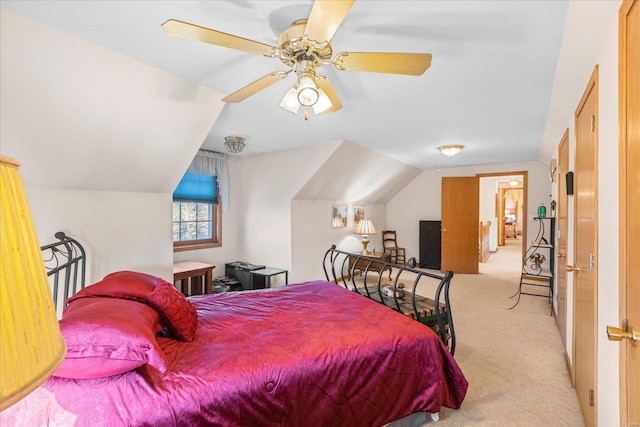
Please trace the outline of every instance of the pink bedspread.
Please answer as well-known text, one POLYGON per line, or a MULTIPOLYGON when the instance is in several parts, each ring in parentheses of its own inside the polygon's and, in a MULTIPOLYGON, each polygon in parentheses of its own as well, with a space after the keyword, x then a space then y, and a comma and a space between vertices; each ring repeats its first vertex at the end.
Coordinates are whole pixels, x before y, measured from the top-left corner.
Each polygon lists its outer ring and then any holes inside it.
POLYGON ((32 394, 1 414, 0 425, 50 425, 115 426, 119 425, 186 426, 208 425, 231 426, 378 426, 418 411, 438 412, 442 406, 458 408, 464 399, 468 384, 457 364, 436 335, 427 327, 377 303, 334 284, 323 282, 312 282, 261 292, 243 292, 191 297, 198 310, 199 323, 194 342, 182 342, 164 338, 158 338, 168 360, 168 370, 164 376, 146 366, 122 375, 94 380, 71 380, 52 377, 32 394))

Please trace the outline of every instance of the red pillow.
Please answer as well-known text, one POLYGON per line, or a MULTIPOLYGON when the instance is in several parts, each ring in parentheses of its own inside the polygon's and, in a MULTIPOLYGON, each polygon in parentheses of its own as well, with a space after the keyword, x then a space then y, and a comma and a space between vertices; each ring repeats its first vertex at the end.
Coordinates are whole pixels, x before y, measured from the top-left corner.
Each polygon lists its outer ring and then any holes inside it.
POLYGON ((146 303, 148 294, 154 290, 156 286, 162 279, 148 274, 130 271, 121 271, 107 275, 103 280, 81 290, 72 297, 67 300, 68 305, 77 299, 86 298, 105 297, 127 299, 146 303))
POLYGON ((63 318, 59 322, 61 332, 67 344, 67 353, 65 359, 54 374, 59 377, 79 379, 98 378, 123 373, 142 365, 148 364, 163 373, 167 370, 165 357, 156 340, 156 334, 161 328, 159 316, 155 310, 145 304, 129 300, 112 298, 85 298, 77 301, 68 307, 63 318))
POLYGON ((158 311, 164 324, 175 337, 183 341, 192 341, 194 337, 197 325, 197 313, 195 308, 191 302, 186 299, 184 295, 180 292, 170 283, 163 281, 148 295, 148 303, 158 311))

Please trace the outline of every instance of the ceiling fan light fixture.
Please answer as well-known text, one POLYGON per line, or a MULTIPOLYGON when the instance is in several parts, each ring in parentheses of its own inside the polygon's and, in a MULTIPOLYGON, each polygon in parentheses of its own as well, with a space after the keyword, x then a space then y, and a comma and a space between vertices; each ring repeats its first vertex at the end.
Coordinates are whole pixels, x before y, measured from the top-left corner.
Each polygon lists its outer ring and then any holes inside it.
POLYGON ((246 138, 239 136, 226 136, 224 144, 227 150, 232 153, 239 153, 243 151, 245 147, 245 142, 244 142, 246 138))
POLYGON ((322 113, 333 106, 329 98, 326 94, 322 89, 318 88, 319 99, 313 106, 313 110, 316 115, 322 113))
POLYGON ((319 97, 319 93, 317 88, 311 76, 302 76, 299 81, 299 85, 297 95, 298 102, 305 107, 310 107, 314 105, 318 102, 319 97))
POLYGON ((297 114, 299 110, 300 104, 297 97, 298 92, 296 87, 292 87, 285 95, 282 100, 280 104, 281 107, 295 114, 297 114))
POLYGON ((449 157, 452 157, 461 152, 464 147, 463 145, 444 145, 446 146, 441 146, 438 148, 441 153, 449 157))

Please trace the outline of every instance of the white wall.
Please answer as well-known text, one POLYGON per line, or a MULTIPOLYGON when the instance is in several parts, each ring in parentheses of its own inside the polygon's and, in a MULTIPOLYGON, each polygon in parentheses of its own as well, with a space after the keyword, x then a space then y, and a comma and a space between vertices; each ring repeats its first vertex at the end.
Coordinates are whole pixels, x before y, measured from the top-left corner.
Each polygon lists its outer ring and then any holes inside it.
POLYGON ((135 60, 3 10, 1 15, 0 134, 2 154, 16 158, 22 164, 20 171, 29 199, 40 244, 55 242, 54 232, 64 231, 85 245, 89 253, 88 283, 93 283, 112 271, 134 269, 172 280, 171 194, 222 109, 221 94, 135 60))
POLYGON ((419 220, 441 220, 441 185, 442 177, 471 176, 482 173, 528 171, 528 189, 527 236, 522 236, 528 240, 532 240, 538 228, 533 220, 539 203, 549 204, 550 184, 548 176, 548 167, 540 162, 527 162, 499 164, 437 170, 425 170, 415 179, 387 203, 387 226, 396 229, 407 251, 407 256, 419 258, 419 220))
POLYGON ((618 57, 617 16, 613 16, 607 33, 598 52, 597 62, 599 66, 600 86, 599 104, 598 179, 598 294, 597 332, 598 352, 597 358, 598 380, 598 425, 619 425, 619 343, 608 341, 606 331, 606 325, 619 325, 619 212, 617 208, 619 204, 618 157, 618 57))
POLYGON ((127 270, 139 271, 155 275, 172 282, 172 245, 171 194, 136 193, 47 189, 38 187, 25 187, 40 245, 56 242, 54 234, 61 230, 81 243, 87 252, 87 284, 92 284, 114 271, 127 270))
POLYGON ((292 228, 296 226, 292 218, 292 199, 338 146, 338 143, 329 143, 310 147, 239 157, 236 184, 238 193, 238 208, 235 214, 238 222, 236 238, 239 250, 237 256, 242 261, 290 270, 292 269, 292 228))
POLYGON ((498 249, 497 234, 498 219, 496 216, 496 195, 498 190, 498 186, 497 182, 499 178, 495 177, 482 177, 479 181, 480 197, 479 220, 484 223, 491 221, 489 240, 490 240, 489 249, 490 251, 494 252, 498 249))
POLYGON ((25 183, 32 186, 90 191, 102 191, 150 193, 172 193, 222 109, 221 93, 14 14, 3 9, 1 14, 0 109, 0 136, 2 153, 15 158, 22 164, 21 174, 25 183))
MULTIPOLYGON (((353 211, 354 203, 341 200, 326 201, 318 200, 292 200, 292 249, 292 267, 291 282, 297 282, 321 279, 325 277, 322 265, 323 256, 332 245, 336 245, 338 249, 350 252, 362 252, 361 236, 354 234, 353 211), (341 228, 331 228, 331 205, 337 203, 348 204, 348 220, 347 227, 341 228)), ((382 252, 381 231, 386 227, 386 205, 378 203, 363 204, 357 203, 358 206, 364 206, 366 217, 372 220, 379 234, 368 236, 369 240, 367 248, 370 251, 382 252)))

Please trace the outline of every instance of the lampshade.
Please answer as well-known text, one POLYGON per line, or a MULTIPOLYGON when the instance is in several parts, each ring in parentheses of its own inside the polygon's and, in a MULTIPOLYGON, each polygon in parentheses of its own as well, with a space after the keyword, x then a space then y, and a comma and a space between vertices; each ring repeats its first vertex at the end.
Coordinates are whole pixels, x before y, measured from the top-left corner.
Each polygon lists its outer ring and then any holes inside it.
POLYGON ((370 235, 377 234, 377 231, 371 219, 362 219, 358 224, 355 229, 353 234, 366 235, 370 235))
POLYGON ((300 104, 297 98, 297 86, 294 86, 286 93, 280 104, 281 107, 295 114, 299 112, 300 104))
POLYGON ((323 90, 318 88, 319 99, 318 100, 313 106, 313 110, 315 114, 319 114, 323 112, 332 107, 332 104, 329 98, 323 90))
POLYGON ((360 220, 355 229, 353 234, 358 234, 363 236, 361 240, 363 246, 362 255, 368 255, 367 246, 369 241, 368 239, 368 235, 377 234, 377 231, 371 219, 365 219, 360 220))
POLYGON ((319 97, 318 90, 312 78, 308 76, 304 76, 300 78, 297 96, 298 101, 302 106, 309 107, 313 106, 318 101, 319 97))
POLYGON ((53 374, 66 355, 66 344, 60 332, 41 253, 18 169, 19 163, 13 159, 5 156, 0 156, 0 280, 0 411, 12 405, 27 395, 53 374))
POLYGON ((239 153, 243 151, 245 147, 245 142, 246 138, 239 136, 226 136, 224 144, 227 150, 232 153, 239 153))
POLYGON ((443 154, 449 157, 452 157, 459 153, 465 147, 462 145, 444 145, 446 146, 441 146, 439 147, 439 151, 443 154))

